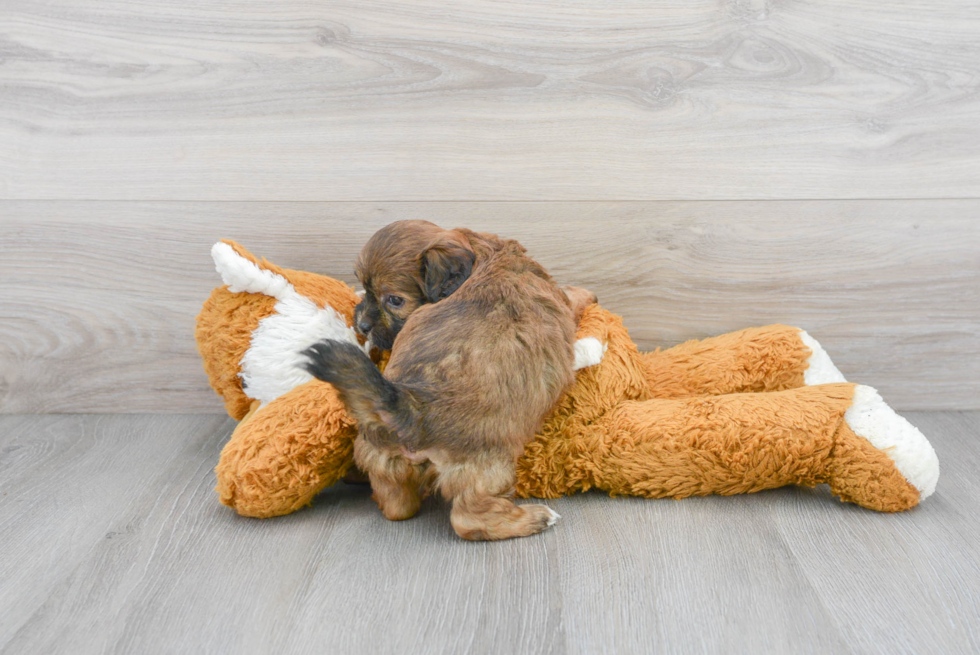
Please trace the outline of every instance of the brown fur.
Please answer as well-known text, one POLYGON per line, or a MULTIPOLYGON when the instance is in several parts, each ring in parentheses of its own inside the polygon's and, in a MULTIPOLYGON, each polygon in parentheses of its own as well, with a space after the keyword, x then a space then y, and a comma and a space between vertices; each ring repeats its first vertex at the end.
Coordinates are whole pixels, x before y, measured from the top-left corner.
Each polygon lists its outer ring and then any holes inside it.
MULTIPOLYGON (((422 220, 392 224, 371 238, 355 267, 366 292, 356 318, 375 343, 393 345, 383 378, 354 347, 318 345, 309 351, 312 374, 335 385, 361 427, 354 458, 371 480, 376 500, 388 518, 409 518, 418 508, 425 480, 430 478, 445 497, 454 501, 451 519, 456 532, 467 539, 501 539, 532 534, 544 529, 554 517, 546 507, 518 507, 505 497, 513 491, 516 461, 560 395, 573 381, 574 312, 569 299, 518 242, 462 229, 446 231, 422 220), (402 299, 397 308, 389 301, 393 294, 402 299)), ((574 290, 578 305, 594 297, 586 291, 574 290)))
POLYGON ((573 313, 574 320, 577 325, 580 321, 586 309, 598 302, 597 296, 592 292, 582 288, 570 286, 564 286, 561 290, 573 313))

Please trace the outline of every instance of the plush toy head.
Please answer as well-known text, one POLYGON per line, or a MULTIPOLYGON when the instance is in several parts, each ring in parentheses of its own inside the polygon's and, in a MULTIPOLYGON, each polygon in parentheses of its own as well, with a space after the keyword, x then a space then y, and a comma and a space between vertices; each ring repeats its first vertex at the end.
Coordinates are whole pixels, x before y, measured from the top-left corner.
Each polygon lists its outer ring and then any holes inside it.
POLYGON ((329 338, 358 342, 352 327, 353 310, 359 299, 353 289, 341 282, 321 275, 281 268, 263 259, 259 260, 233 241, 221 241, 212 247, 212 256, 226 286, 214 289, 197 319, 196 339, 211 385, 224 400, 228 413, 239 421, 247 414, 256 400, 261 407, 313 377, 300 368, 300 351, 320 339, 329 338))
POLYGON ((310 273, 281 268, 265 260, 259 260, 233 241, 221 241, 213 247, 212 256, 225 285, 213 291, 197 319, 196 338, 212 388, 223 398, 229 415, 241 421, 224 449, 217 470, 220 501, 247 516, 266 517, 289 513, 307 504, 318 491, 340 479, 352 464, 352 445, 357 430, 331 386, 315 380, 299 366, 301 350, 322 338, 357 340, 351 326, 353 310, 359 299, 352 288, 334 279, 310 273))

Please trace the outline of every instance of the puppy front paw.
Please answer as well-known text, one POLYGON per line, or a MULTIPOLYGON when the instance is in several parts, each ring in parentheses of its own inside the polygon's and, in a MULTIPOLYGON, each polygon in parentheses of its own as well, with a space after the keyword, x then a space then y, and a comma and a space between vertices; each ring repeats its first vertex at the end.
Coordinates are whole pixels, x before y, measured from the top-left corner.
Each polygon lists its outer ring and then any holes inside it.
POLYGON ((300 365, 303 369, 321 381, 332 383, 337 382, 342 371, 364 356, 360 350, 353 344, 347 342, 329 339, 325 339, 314 344, 300 353, 308 360, 300 365))

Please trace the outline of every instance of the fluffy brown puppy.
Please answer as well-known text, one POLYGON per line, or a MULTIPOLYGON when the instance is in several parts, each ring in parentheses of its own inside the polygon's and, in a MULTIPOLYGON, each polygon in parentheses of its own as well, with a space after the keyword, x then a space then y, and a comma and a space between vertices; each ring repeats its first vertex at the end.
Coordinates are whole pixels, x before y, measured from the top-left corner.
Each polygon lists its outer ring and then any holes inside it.
POLYGON ((393 348, 383 375, 354 344, 323 340, 305 352, 312 375, 335 386, 362 429, 355 443, 355 462, 368 474, 376 500, 387 519, 408 519, 417 512, 426 489, 431 485, 452 501, 451 522, 458 535, 467 539, 503 539, 534 534, 552 525, 559 516, 544 505, 515 505, 509 498, 515 479, 515 462, 563 390, 573 382, 574 314, 595 297, 581 290, 563 293, 541 266, 528 257, 520 243, 463 229, 445 230, 424 221, 404 221, 387 226, 369 240, 355 267, 366 292, 355 319, 376 346, 393 348))

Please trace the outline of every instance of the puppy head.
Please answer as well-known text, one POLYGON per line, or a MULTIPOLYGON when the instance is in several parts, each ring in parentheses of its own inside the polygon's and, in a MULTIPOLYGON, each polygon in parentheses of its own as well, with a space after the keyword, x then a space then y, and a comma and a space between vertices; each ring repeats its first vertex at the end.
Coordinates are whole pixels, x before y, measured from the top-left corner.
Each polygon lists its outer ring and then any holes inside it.
POLYGON ((355 273, 365 289, 364 297, 355 309, 355 330, 369 337, 373 344, 382 351, 390 349, 396 336, 409 316, 422 305, 437 302, 449 296, 464 283, 471 273, 475 260, 475 254, 466 236, 458 230, 446 230, 426 221, 397 221, 381 229, 365 245, 355 265, 355 273))

